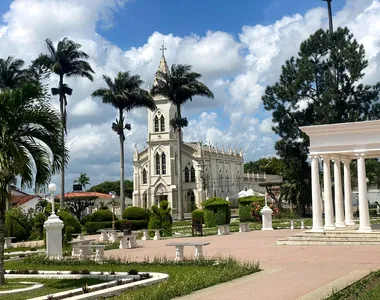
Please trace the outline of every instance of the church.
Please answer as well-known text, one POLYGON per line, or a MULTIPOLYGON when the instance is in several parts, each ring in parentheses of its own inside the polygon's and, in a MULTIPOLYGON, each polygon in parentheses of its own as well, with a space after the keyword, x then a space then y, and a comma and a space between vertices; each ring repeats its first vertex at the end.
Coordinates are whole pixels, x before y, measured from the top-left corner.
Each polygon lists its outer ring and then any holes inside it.
MULTIPOLYGON (((145 208, 149 208, 163 200, 167 200, 174 213, 176 213, 178 193, 177 186, 177 167, 178 151, 176 134, 170 126, 170 120, 174 118, 176 110, 171 101, 160 96, 154 98, 157 108, 154 112, 148 110, 148 124, 147 147, 140 152, 135 148, 133 159, 134 170, 133 177, 134 188, 133 197, 133 205, 145 208)), ((242 152, 228 146, 219 148, 197 142, 184 142, 182 148, 182 177, 183 181, 182 190, 183 207, 185 213, 191 212, 196 206, 200 209, 200 203, 210 197, 216 196, 225 198, 238 193, 242 188, 244 166, 242 152)), ((170 72, 163 52, 158 69, 163 72, 170 72)))

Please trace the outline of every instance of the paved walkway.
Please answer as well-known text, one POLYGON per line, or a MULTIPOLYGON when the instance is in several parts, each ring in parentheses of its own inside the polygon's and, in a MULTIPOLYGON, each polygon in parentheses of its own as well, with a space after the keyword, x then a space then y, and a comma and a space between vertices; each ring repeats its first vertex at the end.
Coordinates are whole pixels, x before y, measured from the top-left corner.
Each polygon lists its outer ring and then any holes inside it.
MULTIPOLYGON (((219 254, 226 256, 231 255, 241 260, 259 261, 262 272, 209 288, 181 298, 182 299, 232 300, 237 299, 253 299, 258 298, 271 300, 320 299, 330 294, 333 288, 342 288, 363 277, 371 271, 380 268, 380 248, 376 246, 276 246, 276 239, 300 232, 300 230, 277 230, 273 231, 253 231, 245 233, 233 233, 228 236, 212 236, 193 238, 182 238, 181 242, 200 240, 210 242, 209 246, 204 247, 205 256, 213 256, 219 254)), ((110 250, 105 253, 107 257, 112 257, 140 261, 147 257, 162 256, 174 259, 175 253, 174 247, 165 247, 170 240, 155 241, 137 241, 144 247, 126 250, 110 250)), ((194 256, 194 247, 185 247, 185 255, 194 256)))

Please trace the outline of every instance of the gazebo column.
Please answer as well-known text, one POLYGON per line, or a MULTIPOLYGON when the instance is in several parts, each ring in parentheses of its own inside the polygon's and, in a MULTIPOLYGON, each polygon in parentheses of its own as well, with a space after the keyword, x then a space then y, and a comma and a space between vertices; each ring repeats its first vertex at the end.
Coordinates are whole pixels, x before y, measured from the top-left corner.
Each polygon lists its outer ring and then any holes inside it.
POLYGON ((343 159, 344 169, 344 199, 345 219, 345 224, 348 225, 355 225, 354 219, 353 217, 352 196, 351 180, 351 176, 350 167, 351 159, 343 159))
POLYGON ((370 227, 369 210, 367 196, 367 190, 366 173, 364 153, 357 153, 357 154, 358 182, 359 214, 360 226, 358 232, 371 232, 372 230, 371 225, 370 227))
POLYGON ((319 173, 318 160, 318 156, 311 156, 311 173, 312 195, 312 205, 313 221, 312 232, 322 232, 325 230, 323 229, 322 214, 321 197, 320 195, 321 193, 319 181, 319 173))
POLYGON ((325 222, 324 229, 328 230, 331 229, 335 229, 334 220, 334 215, 332 197, 331 181, 330 164, 330 157, 326 155, 322 156, 323 160, 323 164, 324 186, 324 202, 325 222))
POLYGON ((341 162, 339 158, 335 158, 337 159, 334 159, 334 186, 335 208, 335 213, 336 217, 335 226, 338 227, 345 227, 344 217, 343 198, 342 188, 341 171, 341 162))

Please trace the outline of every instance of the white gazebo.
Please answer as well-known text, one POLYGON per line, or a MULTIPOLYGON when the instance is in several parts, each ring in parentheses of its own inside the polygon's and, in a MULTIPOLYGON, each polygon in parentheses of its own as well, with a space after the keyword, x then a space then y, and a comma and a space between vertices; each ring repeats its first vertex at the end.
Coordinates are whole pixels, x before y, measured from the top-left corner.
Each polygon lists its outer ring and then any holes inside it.
POLYGON ((380 158, 380 120, 376 121, 371 121, 310 126, 299 128, 310 137, 310 144, 309 151, 311 162, 312 198, 313 222, 312 232, 319 232, 355 224, 353 218, 350 163, 353 159, 357 160, 359 211, 359 215, 360 223, 358 232, 371 232, 372 230, 370 223, 368 202, 367 197, 367 187, 365 163, 366 158, 380 158), (324 203, 325 223, 323 226, 322 213, 322 201, 320 184, 319 179, 319 162, 320 158, 323 162, 324 192, 324 203), (334 161, 334 187, 335 209, 335 219, 332 198, 330 167, 330 161, 334 161), (342 162, 344 171, 344 183, 342 187, 341 172, 341 166, 342 162))

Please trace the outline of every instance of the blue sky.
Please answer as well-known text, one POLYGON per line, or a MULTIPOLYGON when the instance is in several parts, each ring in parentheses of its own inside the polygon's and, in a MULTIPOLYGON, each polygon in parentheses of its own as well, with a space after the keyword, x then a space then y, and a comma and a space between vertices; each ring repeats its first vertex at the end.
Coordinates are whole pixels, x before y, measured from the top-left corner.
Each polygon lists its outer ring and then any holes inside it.
MULTIPOLYGON (((192 64, 194 70, 203 74, 203 80, 214 92, 215 100, 197 99, 185 106, 184 114, 190 121, 183 134, 186 141, 203 141, 226 148, 230 145, 242 149, 246 161, 256 160, 263 156, 275 155, 274 144, 278 138, 272 131, 271 113, 264 110, 261 99, 266 87, 276 82, 280 75, 282 66, 286 60, 298 54, 299 44, 320 28, 328 28, 326 2, 317 0, 87 0, 0 0, 0 13, 3 17, 0 23, 0 57, 12 56, 24 59, 28 63, 42 52, 47 52, 43 41, 50 37, 55 44, 64 37, 68 37, 82 44, 84 49, 91 57, 90 63, 96 72, 94 82, 83 79, 68 79, 67 83, 73 88, 73 94, 68 100, 68 129, 67 144, 70 148, 71 158, 66 174, 66 185, 69 189, 73 181, 81 171, 89 174, 93 184, 108 180, 117 180, 119 175, 119 150, 117 137, 109 127, 116 118, 116 111, 89 96, 97 88, 104 87, 103 73, 113 77, 120 71, 130 70, 134 74, 139 74, 146 84, 151 85, 160 60, 159 49, 164 39, 167 48, 166 57, 169 64, 177 63, 192 64)), ((334 26, 347 26, 365 48, 369 64, 364 81, 372 84, 380 79, 380 0, 333 0, 334 26)), ((129 114, 128 119, 132 126, 132 134, 126 141, 126 177, 131 178, 133 173, 132 156, 135 143, 140 150, 146 146, 147 129, 147 112, 141 109, 129 114)), ((58 79, 51 75, 49 85, 56 86, 58 79)), ((53 105, 58 106, 57 99, 52 97, 53 105)), ((59 183, 58 176, 52 180, 59 183)))

